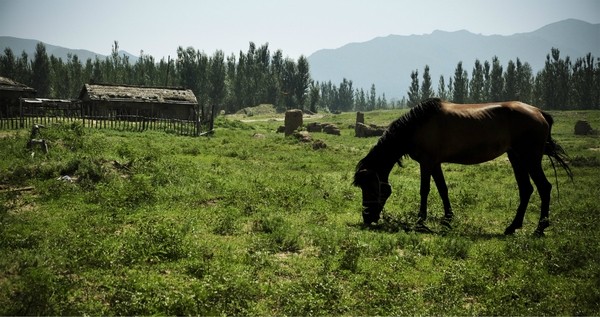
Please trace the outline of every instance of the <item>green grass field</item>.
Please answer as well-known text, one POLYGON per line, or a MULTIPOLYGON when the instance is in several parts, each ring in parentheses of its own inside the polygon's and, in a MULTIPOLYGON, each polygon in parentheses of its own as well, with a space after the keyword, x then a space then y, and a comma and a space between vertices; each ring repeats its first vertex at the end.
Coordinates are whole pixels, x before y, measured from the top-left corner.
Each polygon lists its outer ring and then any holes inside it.
MULTIPOLYGON (((240 122, 241 117, 218 118, 214 137, 191 138, 155 132, 141 133, 83 129, 77 124, 52 125, 41 132, 51 145, 49 155, 26 151, 28 131, 0 131, 0 315, 447 315, 600 315, 600 136, 574 136, 575 121, 586 118, 597 130, 600 126, 600 112, 555 112, 554 136, 570 155, 575 182, 569 181, 563 170, 557 170, 558 185, 548 158, 543 160, 547 176, 552 183, 551 224, 543 238, 532 237, 539 215, 539 197, 534 192, 522 230, 507 238, 501 234, 513 218, 518 202, 517 186, 506 156, 477 166, 443 165, 455 213, 454 229, 446 233, 439 224, 444 212, 435 188, 430 195, 428 224, 437 234, 420 234, 410 230, 416 220, 419 197, 418 163, 407 159, 403 168, 395 167, 390 178, 393 190, 379 227, 362 229, 360 189, 350 186, 355 165, 378 139, 355 139, 353 130, 354 114, 328 115, 311 120, 334 123, 341 128, 342 136, 313 133, 312 137, 328 144, 321 150, 274 132, 281 123, 268 116, 254 115, 249 123, 240 122), (68 174, 73 182, 57 179, 68 174)), ((401 114, 397 110, 366 113, 366 122, 385 125, 401 114)))

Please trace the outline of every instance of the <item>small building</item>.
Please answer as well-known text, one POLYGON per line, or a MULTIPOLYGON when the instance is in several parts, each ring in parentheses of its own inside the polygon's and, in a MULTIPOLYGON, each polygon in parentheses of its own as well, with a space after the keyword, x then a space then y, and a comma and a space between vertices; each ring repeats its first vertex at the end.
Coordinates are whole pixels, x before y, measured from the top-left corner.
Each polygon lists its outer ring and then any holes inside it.
POLYGON ((20 98, 30 98, 35 97, 36 93, 35 89, 32 88, 8 78, 0 77, 0 118, 20 117, 20 98))
POLYGON ((90 116, 139 116, 147 118, 164 118, 186 120, 197 120, 196 111, 198 104, 196 97, 193 92, 189 89, 169 87, 150 87, 104 84, 85 84, 80 92, 79 99, 81 100, 84 114, 90 116))

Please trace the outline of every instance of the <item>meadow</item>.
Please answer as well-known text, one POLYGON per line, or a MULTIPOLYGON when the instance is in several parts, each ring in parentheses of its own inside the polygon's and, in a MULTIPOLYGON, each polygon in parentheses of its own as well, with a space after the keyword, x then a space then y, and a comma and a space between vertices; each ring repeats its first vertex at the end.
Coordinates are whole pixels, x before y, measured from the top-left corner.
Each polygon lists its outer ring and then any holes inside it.
MULTIPOLYGON (((360 190, 351 185, 355 164, 365 155, 378 138, 355 138, 352 127, 356 114, 324 115, 313 120, 337 124, 343 135, 310 134, 328 146, 322 150, 274 132, 281 123, 270 116, 219 117, 212 137, 186 137, 157 132, 124 132, 83 128, 78 122, 50 125, 41 134, 50 144, 49 154, 27 150, 28 131, 0 131, 0 315, 539 315, 600 315, 600 136, 575 136, 573 130, 576 120, 587 119, 595 129, 600 128, 600 111, 551 112, 555 117, 554 136, 570 155, 574 178, 572 183, 561 169, 554 172, 547 157, 543 163, 552 185, 551 224, 542 238, 532 236, 539 217, 539 198, 534 191, 522 229, 511 237, 501 234, 514 216, 519 196, 507 156, 476 166, 443 165, 455 213, 452 231, 439 225, 444 213, 436 189, 430 194, 428 223, 434 234, 413 232, 419 198, 418 163, 406 158, 403 168, 395 167, 390 178, 393 191, 378 227, 362 227, 360 190)), ((390 110, 365 113, 367 123, 386 125, 403 112, 390 110)))

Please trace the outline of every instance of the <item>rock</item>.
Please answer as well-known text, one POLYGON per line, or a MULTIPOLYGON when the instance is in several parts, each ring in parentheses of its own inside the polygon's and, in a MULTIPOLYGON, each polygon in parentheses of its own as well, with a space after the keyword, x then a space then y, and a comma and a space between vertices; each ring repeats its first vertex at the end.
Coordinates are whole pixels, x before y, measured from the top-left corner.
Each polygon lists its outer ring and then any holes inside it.
POLYGON ((323 132, 333 135, 341 135, 341 131, 340 130, 336 125, 332 124, 324 124, 323 127, 323 132))
POLYGON ((364 123, 364 113, 360 112, 357 112, 356 121, 358 123, 364 123))
POLYGON ((588 121, 582 120, 578 120, 575 125, 574 130, 575 135, 588 135, 593 134, 593 130, 591 126, 588 121))
POLYGON ((307 125, 306 128, 308 132, 322 132, 323 128, 321 124, 317 122, 312 122, 307 125))
POLYGON ((310 134, 306 131, 298 131, 293 134, 294 138, 295 136, 300 142, 307 143, 312 142, 312 138, 310 134))
POLYGON ((369 137, 380 136, 384 133, 386 129, 382 127, 379 127, 370 125, 366 125, 362 123, 358 122, 357 122, 355 126, 355 136, 358 137, 369 137))
POLYGON ((315 140, 312 145, 313 150, 325 149, 327 146, 325 142, 321 140, 315 140))
POLYGON ((286 111, 285 116, 285 136, 288 136, 293 134, 303 123, 303 114, 302 110, 296 109, 292 109, 294 110, 290 110, 286 111))

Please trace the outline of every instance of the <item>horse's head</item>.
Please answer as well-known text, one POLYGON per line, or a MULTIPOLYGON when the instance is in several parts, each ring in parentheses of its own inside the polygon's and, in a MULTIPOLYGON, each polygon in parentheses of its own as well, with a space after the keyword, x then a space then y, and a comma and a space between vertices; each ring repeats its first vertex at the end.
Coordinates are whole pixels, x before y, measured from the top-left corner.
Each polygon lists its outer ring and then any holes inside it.
POLYGON ((363 201, 362 200, 363 212, 362 210, 363 221, 365 225, 369 225, 372 223, 376 223, 379 219, 384 206, 388 198, 391 194, 391 186, 386 182, 381 181, 377 173, 370 170, 363 169, 356 172, 354 176, 354 185, 361 188, 363 201))

